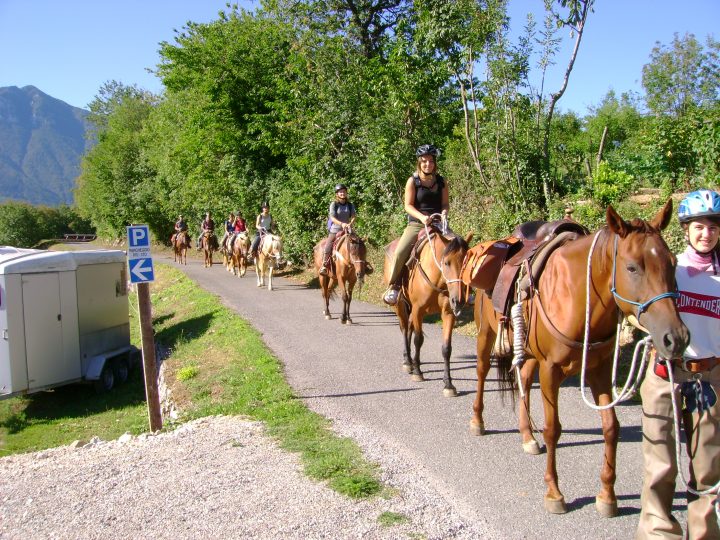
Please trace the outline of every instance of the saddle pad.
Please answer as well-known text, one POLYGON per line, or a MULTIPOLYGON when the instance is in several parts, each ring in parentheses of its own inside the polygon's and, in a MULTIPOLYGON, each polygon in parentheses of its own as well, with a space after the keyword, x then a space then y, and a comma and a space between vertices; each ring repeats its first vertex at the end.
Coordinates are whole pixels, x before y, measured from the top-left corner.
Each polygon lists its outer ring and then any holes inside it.
POLYGON ((493 289, 501 268, 507 257, 513 244, 518 243, 519 239, 511 236, 501 240, 492 240, 476 245, 467 252, 461 273, 461 278, 464 284, 489 292, 493 289))

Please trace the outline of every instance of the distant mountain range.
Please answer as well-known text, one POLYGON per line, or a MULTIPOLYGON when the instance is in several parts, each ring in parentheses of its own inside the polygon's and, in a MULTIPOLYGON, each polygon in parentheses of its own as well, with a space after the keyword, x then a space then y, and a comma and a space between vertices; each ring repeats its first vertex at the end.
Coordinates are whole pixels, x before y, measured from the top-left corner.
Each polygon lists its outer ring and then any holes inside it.
POLYGON ((80 159, 91 143, 85 139, 88 111, 70 105, 46 94, 33 86, 17 87, 0 87, 0 201, 11 199, 23 201, 38 205, 56 206, 62 204, 72 204, 75 181, 80 171, 80 159))

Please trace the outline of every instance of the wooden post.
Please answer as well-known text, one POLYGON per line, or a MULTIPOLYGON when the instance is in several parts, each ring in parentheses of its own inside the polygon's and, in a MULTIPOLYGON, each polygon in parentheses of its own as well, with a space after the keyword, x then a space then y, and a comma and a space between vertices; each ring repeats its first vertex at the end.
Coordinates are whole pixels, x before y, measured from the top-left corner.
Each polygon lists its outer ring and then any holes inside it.
POLYGON ((150 428, 152 433, 162 429, 162 420, 157 382, 157 374, 154 338, 152 323, 152 313, 149 289, 149 282, 141 282, 137 284, 142 346, 143 367, 150 428))

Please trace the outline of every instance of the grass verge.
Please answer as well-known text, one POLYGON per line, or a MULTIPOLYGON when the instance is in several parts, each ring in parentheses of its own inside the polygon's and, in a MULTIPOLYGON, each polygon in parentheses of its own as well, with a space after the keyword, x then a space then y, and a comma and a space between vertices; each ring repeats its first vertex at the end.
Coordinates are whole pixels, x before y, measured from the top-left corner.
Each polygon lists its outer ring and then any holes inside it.
MULTIPOLYGON (((311 411, 296 397, 284 378, 281 364, 264 345, 259 334, 245 321, 221 304, 218 298, 200 289, 180 271, 157 263, 155 281, 151 285, 155 339, 169 353, 165 361, 167 383, 184 420, 217 414, 242 415, 264 422, 270 435, 276 438, 281 447, 300 454, 306 474, 312 478, 323 481, 338 492, 354 498, 371 496, 382 491, 376 467, 365 460, 354 441, 333 435, 326 419, 311 411)), ((148 429, 142 377, 137 369, 126 384, 105 395, 96 395, 90 386, 72 385, 30 396, 0 401, 0 455, 38 450, 96 436, 106 440, 115 438, 127 431, 137 434, 148 429)), ((136 296, 131 295, 131 326, 133 343, 139 346, 136 296)))

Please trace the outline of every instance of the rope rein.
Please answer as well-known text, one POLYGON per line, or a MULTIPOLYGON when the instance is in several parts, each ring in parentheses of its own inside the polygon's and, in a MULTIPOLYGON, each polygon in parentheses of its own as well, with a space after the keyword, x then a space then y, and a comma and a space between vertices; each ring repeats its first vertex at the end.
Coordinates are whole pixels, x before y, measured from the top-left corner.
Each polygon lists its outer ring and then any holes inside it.
MULTIPOLYGON (((447 285, 463 281, 459 278, 455 279, 449 279, 446 277, 441 264, 436 257, 435 251, 431 245, 431 252, 434 263, 440 272, 443 279, 447 285)), ((439 218, 441 222, 441 232, 444 236, 448 231, 448 226, 447 215, 440 213, 435 213, 428 216, 432 218, 430 221, 431 222, 437 218, 439 218)), ((429 242, 431 237, 431 231, 427 222, 424 225, 425 232, 429 242)))

